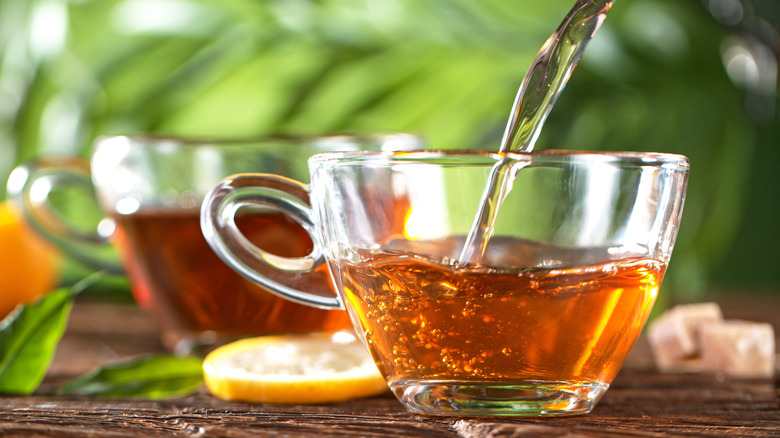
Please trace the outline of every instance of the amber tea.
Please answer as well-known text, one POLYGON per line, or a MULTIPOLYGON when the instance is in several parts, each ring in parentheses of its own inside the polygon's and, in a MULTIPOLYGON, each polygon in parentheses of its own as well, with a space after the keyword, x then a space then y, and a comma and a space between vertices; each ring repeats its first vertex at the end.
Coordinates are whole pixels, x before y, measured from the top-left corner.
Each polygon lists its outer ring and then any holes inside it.
MULTIPOLYGON (((602 393, 615 376, 638 336, 655 299, 666 264, 649 258, 630 258, 583 266, 567 264, 565 251, 552 247, 540 249, 542 253, 556 254, 556 268, 533 268, 514 270, 498 270, 483 266, 456 267, 450 262, 415 255, 414 246, 407 245, 404 252, 379 252, 366 256, 358 263, 340 262, 348 308, 363 328, 363 335, 379 367, 399 397, 415 397, 404 392, 407 386, 466 387, 470 384, 490 382, 493 392, 521 392, 542 382, 561 387, 596 388, 602 393)), ((518 240, 502 243, 503 258, 510 258, 536 245, 518 240)), ((427 254, 435 243, 424 243, 427 254)), ((577 253, 571 250, 573 262, 577 253)))
MULTIPOLYGON (((259 335, 321 331, 333 331, 351 327, 346 312, 325 310, 299 305, 278 297, 238 274, 220 260, 209 247, 202 235, 197 212, 154 210, 141 211, 128 215, 112 215, 118 229, 115 238, 123 256, 135 299, 155 316, 161 326, 166 328, 163 341, 172 349, 180 339, 199 337, 200 343, 209 344, 209 337, 227 339, 242 335, 259 335)), ((258 246, 278 255, 290 257, 307 255, 312 245, 308 234, 294 221, 279 213, 241 215, 236 218, 237 224, 248 238, 258 246)), ((318 268, 318 277, 322 283, 329 284, 327 268, 323 265, 318 268)))

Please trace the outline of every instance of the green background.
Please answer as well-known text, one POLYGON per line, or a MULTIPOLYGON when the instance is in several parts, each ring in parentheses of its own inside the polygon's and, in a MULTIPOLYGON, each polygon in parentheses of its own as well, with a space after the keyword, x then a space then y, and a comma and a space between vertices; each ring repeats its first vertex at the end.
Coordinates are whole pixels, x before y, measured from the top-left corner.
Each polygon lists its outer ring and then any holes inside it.
MULTIPOLYGON (((497 148, 517 88, 534 55, 572 5, 573 1, 491 0, 0 0, 0 181, 4 181, 14 166, 41 156, 64 155, 88 156, 95 135, 144 132, 216 137, 290 133, 306 134, 335 131, 412 131, 423 135, 433 148, 497 148)), ((618 0, 554 109, 536 146, 540 148, 656 151, 686 154, 692 163, 687 202, 675 252, 664 288, 680 300, 700 299, 706 292, 736 288, 780 293, 780 199, 780 122, 777 109, 777 66, 780 55, 780 1, 765 0, 618 0)))

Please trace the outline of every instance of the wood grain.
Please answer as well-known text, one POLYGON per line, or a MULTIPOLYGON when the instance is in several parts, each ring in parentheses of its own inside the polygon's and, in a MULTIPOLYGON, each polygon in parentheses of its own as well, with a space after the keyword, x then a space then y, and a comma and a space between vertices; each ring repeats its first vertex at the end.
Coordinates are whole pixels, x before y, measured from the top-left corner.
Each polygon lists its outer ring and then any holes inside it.
MULTIPOLYGON (((38 394, 31 396, 0 396, 0 436, 79 437, 254 437, 258 436, 345 437, 603 437, 780 437, 780 379, 736 380, 709 375, 660 374, 654 370, 647 343, 642 338, 610 389, 590 415, 539 419, 422 417, 410 414, 388 393, 380 397, 327 406, 288 406, 256 405, 218 400, 203 392, 193 396, 161 401, 139 400, 117 400, 47 395, 63 382, 96 366, 146 353, 162 351, 154 326, 144 314, 134 306, 125 304, 79 302, 75 307, 68 330, 45 382, 38 394)), ((780 302, 752 303, 745 299, 724 302, 725 316, 766 321, 780 327, 780 302)))

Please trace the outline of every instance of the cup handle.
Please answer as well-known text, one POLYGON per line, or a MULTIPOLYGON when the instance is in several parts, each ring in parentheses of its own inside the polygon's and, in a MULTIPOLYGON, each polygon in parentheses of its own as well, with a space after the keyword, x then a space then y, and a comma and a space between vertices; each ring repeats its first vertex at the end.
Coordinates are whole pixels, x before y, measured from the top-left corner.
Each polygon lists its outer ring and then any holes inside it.
POLYGON ((286 299, 305 305, 327 309, 344 309, 342 302, 329 286, 313 276, 314 270, 325 262, 322 244, 315 230, 307 185, 278 175, 264 174, 239 174, 224 179, 207 194, 201 209, 201 227, 205 238, 217 255, 227 264, 244 276, 286 299), (250 242, 237 227, 235 217, 238 211, 246 206, 281 212, 298 222, 308 233, 313 243, 313 250, 309 255, 297 258, 283 257, 267 252, 250 242))
POLYGON ((107 233, 101 234, 98 229, 91 233, 86 233, 78 230, 53 208, 48 195, 56 189, 68 187, 82 187, 92 194, 97 209, 97 201, 94 197, 94 187, 91 180, 89 163, 84 159, 64 157, 60 158, 44 158, 16 167, 8 178, 7 193, 10 200, 19 206, 27 223, 41 236, 72 258, 90 267, 116 274, 123 274, 124 270, 116 253, 108 240, 113 228, 107 233))

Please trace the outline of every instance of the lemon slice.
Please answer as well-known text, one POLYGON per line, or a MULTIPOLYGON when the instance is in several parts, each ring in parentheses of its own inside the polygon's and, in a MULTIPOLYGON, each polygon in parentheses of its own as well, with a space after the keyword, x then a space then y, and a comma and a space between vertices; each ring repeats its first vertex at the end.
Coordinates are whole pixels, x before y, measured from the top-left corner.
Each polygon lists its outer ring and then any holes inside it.
POLYGON ((211 394, 221 399, 261 403, 292 404, 318 404, 338 402, 381 394, 389 389, 365 348, 352 334, 340 332, 335 334, 287 335, 249 338, 231 343, 218 348, 206 356, 203 366, 205 384, 211 394))

